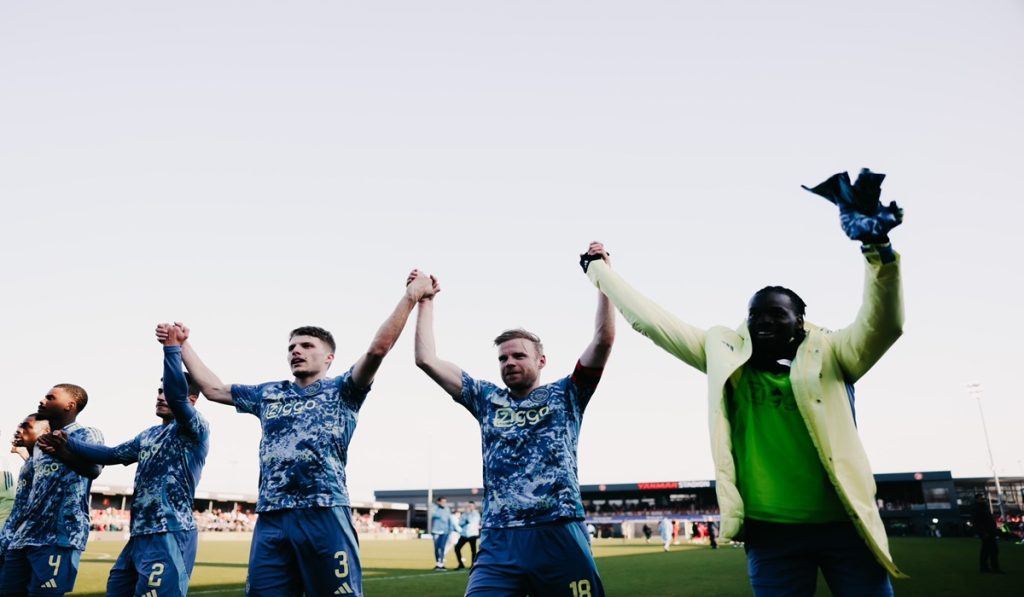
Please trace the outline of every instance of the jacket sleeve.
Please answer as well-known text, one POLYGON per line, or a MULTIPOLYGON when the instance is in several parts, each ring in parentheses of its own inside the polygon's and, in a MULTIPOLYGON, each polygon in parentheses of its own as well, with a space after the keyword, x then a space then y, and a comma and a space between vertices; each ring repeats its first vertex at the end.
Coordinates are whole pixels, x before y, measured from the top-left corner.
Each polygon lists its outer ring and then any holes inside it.
POLYGON ((635 290, 601 260, 595 260, 588 266, 587 275, 597 288, 604 293, 636 331, 649 338, 657 345, 682 361, 703 372, 707 369, 705 347, 706 331, 685 323, 635 290))
POLYGON ((895 342, 902 334, 904 314, 900 269, 900 257, 887 245, 865 245, 862 250, 867 261, 863 302, 855 321, 849 326, 834 333, 832 341, 835 354, 848 383, 854 383, 864 375, 895 342))

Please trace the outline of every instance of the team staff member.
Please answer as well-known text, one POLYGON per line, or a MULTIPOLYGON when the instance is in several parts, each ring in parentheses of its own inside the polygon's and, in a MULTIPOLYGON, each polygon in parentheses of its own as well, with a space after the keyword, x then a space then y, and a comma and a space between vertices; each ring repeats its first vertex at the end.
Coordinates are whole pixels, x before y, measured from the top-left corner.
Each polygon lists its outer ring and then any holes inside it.
MULTIPOLYGON (((834 332, 804 322, 805 302, 789 289, 772 285, 757 292, 751 299, 746 323, 735 330, 719 326, 706 330, 686 324, 633 289, 599 259, 584 266, 589 279, 609 297, 635 329, 687 364, 708 375, 710 423, 723 537, 732 538, 745 529, 749 573, 755 595, 813 595, 819 567, 834 594, 868 596, 893 594, 888 574, 901 575, 890 557, 886 535, 875 501, 875 486, 870 467, 856 430, 853 386, 901 335, 904 322, 899 257, 889 244, 888 231, 902 221, 902 211, 893 203, 884 207, 878 202, 883 175, 864 170, 853 186, 844 171, 811 190, 839 205, 841 226, 850 238, 861 242, 866 265, 864 302, 853 324, 834 332)), ((604 246, 597 242, 590 247, 590 258, 605 256, 604 246)))

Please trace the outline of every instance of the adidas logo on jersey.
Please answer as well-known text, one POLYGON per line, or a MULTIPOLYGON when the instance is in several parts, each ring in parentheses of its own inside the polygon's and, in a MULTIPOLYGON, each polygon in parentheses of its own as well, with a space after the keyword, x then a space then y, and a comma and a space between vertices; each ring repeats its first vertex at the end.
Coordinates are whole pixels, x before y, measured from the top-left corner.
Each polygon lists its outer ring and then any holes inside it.
POLYGON ((333 593, 336 595, 349 595, 354 593, 349 584, 345 582, 333 593))
POLYGON ((153 589, 143 594, 142 597, 158 597, 158 593, 156 589, 153 589))
POLYGON ((40 584, 40 588, 57 588, 57 583, 55 579, 51 577, 51 579, 41 585, 40 584))

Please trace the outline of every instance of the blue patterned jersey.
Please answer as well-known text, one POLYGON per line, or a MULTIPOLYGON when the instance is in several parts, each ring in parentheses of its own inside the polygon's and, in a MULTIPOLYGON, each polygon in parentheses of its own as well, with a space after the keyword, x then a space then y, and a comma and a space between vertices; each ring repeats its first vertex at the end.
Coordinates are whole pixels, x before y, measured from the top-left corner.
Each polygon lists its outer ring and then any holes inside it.
MULTIPOLYGON (((14 534, 9 549, 17 549, 30 546, 59 546, 84 551, 88 537, 90 521, 89 498, 91 480, 78 474, 59 460, 39 450, 35 450, 30 461, 34 469, 31 488, 21 524, 14 534)), ((75 422, 62 428, 71 440, 99 444, 103 443, 103 435, 97 430, 75 422)))
POLYGON ((195 491, 209 448, 209 425, 196 410, 193 418, 185 426, 176 421, 166 425, 158 425, 145 430, 133 439, 113 448, 118 461, 123 464, 138 462, 134 484, 134 493, 131 508, 131 535, 139 535, 173 531, 191 530, 196 528, 192 514, 195 491))
POLYGON ((183 373, 179 346, 164 347, 164 397, 174 417, 170 423, 149 428, 131 440, 112 448, 73 440, 69 441, 69 448, 87 461, 101 465, 138 463, 135 477, 133 500, 131 506, 131 532, 132 536, 175 531, 192 530, 196 528, 192 513, 195 492, 209 448, 209 425, 189 401, 187 381, 183 373))
POLYGON ((20 470, 15 486, 14 501, 8 518, 0 531, 0 556, 6 549, 23 516, 31 489, 34 468, 31 459, 24 462, 20 470))
POLYGON ((535 388, 527 397, 520 399, 511 396, 508 390, 486 381, 477 381, 463 371, 462 394, 456 400, 472 413, 481 426, 484 482, 483 528, 501 528, 531 526, 561 519, 584 519, 577 472, 577 447, 583 413, 599 381, 602 369, 587 368, 578 363, 572 376, 535 388))
POLYGON ((352 368, 346 373, 338 377, 322 379, 304 388, 288 381, 274 382, 253 386, 233 385, 231 391, 237 412, 252 414, 260 418, 263 434, 260 445, 260 476, 257 512, 299 508, 349 506, 346 481, 347 450, 357 423, 358 412, 370 388, 358 386, 352 379, 352 368))

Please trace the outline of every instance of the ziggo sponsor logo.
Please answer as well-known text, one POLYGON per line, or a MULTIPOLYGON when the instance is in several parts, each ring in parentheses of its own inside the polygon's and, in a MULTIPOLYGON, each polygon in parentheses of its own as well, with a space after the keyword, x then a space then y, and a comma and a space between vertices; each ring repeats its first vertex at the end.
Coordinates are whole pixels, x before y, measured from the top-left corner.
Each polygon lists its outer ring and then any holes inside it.
POLYGON ((280 416, 297 415, 314 409, 318 406, 315 400, 310 399, 303 402, 296 401, 284 402, 279 402, 271 403, 267 409, 265 419, 273 419, 280 416))
POLYGON ((60 463, 54 462, 47 462, 49 463, 44 463, 38 466, 35 471, 36 474, 42 476, 48 476, 56 473, 60 471, 61 467, 60 463))
POLYGON ((548 406, 543 406, 538 409, 518 410, 506 407, 496 410, 493 421, 494 427, 504 428, 515 427, 513 426, 524 427, 526 424, 535 425, 551 410, 548 406))

